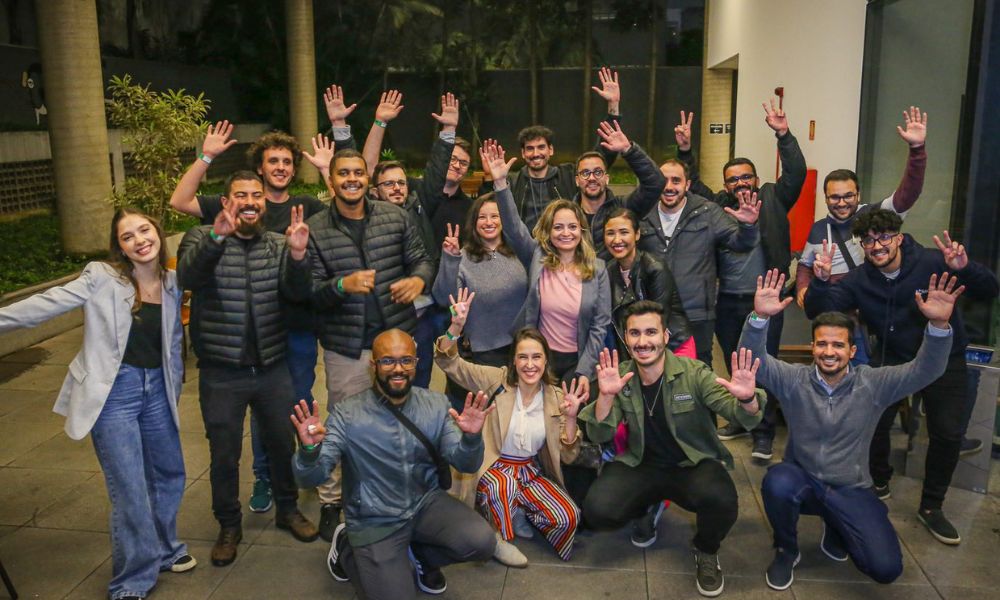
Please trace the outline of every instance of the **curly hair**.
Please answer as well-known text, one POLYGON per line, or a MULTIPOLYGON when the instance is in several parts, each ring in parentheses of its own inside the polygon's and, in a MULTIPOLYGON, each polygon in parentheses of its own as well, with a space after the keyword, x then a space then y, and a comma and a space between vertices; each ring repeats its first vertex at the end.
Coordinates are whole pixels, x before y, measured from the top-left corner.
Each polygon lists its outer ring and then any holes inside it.
POLYGON ((858 237, 864 237, 870 230, 880 234, 889 232, 894 233, 899 233, 903 222, 900 216, 893 211, 884 209, 876 209, 864 212, 856 217, 852 224, 851 228, 852 234, 858 237))
POLYGON ((264 152, 269 149, 276 148, 283 148, 289 150, 292 154, 294 166, 297 170, 301 162, 302 156, 301 148, 296 138, 285 132, 281 131, 272 131, 261 136, 255 140, 247 151, 247 160, 252 169, 256 169, 262 166, 264 152))
POLYGON ((595 276, 596 255, 586 216, 580 205, 572 201, 564 199, 559 199, 549 203, 540 217, 533 230, 533 234, 544 254, 542 265, 549 270, 557 270, 561 263, 558 252, 551 242, 551 233, 556 213, 562 210, 568 210, 574 213, 581 230, 581 239, 574 252, 574 263, 582 280, 587 282, 595 276))

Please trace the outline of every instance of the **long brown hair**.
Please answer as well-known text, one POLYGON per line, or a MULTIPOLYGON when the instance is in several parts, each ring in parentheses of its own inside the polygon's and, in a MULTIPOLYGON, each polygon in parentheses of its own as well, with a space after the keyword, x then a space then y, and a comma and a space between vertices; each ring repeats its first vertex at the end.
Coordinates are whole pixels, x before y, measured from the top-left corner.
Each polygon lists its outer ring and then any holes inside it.
POLYGON ((544 254, 542 265, 549 270, 557 270, 560 266, 560 259, 557 251, 552 245, 550 236, 556 213, 561 210, 569 210, 573 212, 579 224, 581 233, 581 240, 574 252, 574 263, 582 280, 587 282, 594 277, 596 256, 586 216, 580 205, 572 201, 564 199, 559 199, 549 203, 545 209, 534 227, 533 234, 544 254))
POLYGON ((160 241, 160 247, 157 261, 160 268, 160 276, 162 281, 166 274, 167 255, 166 240, 163 230, 158 220, 139 210, 127 207, 122 207, 117 210, 112 218, 110 231, 109 254, 106 263, 114 269, 122 280, 131 284, 135 292, 135 297, 132 308, 132 314, 136 313, 141 307, 141 295, 138 284, 134 274, 135 266, 126 256, 118 239, 118 226, 120 221, 127 216, 138 216, 149 222, 154 228, 160 241))
POLYGON ((508 361, 507 384, 511 386, 516 386, 518 382, 518 374, 516 368, 516 359, 518 345, 521 341, 530 340, 537 342, 542 346, 546 362, 545 368, 542 377, 542 383, 549 385, 556 385, 558 381, 551 369, 552 361, 549 346, 545 338, 538 329, 531 327, 525 327, 518 330, 514 335, 510 347, 508 361))
MULTIPOLYGON (((495 193, 491 192, 478 197, 473 203, 467 214, 465 226, 466 240, 463 249, 468 257, 474 262, 479 262, 483 260, 490 254, 477 230, 476 226, 481 208, 488 203, 498 204, 495 193)), ((504 256, 511 257, 515 255, 513 250, 505 243, 501 224, 501 236, 496 251, 504 256)))

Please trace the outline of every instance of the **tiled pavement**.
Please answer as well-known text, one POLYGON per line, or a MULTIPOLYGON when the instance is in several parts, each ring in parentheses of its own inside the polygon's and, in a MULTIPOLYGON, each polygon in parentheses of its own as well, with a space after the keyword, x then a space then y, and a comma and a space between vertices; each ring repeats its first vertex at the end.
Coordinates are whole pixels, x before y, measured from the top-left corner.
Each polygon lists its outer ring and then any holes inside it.
MULTIPOLYGON (((82 330, 77 329, 0 360, 0 557, 23 598, 104 598, 111 570, 106 490, 90 441, 71 442, 62 431, 62 419, 50 410, 68 363, 80 346, 82 330)), ((983 599, 1000 597, 997 554, 1000 549, 1000 478, 995 471, 988 496, 952 489, 945 507, 965 540, 959 547, 947 547, 933 540, 914 517, 920 482, 894 478, 890 511, 904 548, 904 574, 890 587, 871 583, 850 565, 828 561, 818 549, 820 527, 816 517, 804 517, 801 526, 803 558, 790 592, 774 592, 765 586, 763 572, 771 558, 770 535, 758 490, 765 468, 751 462, 747 437, 727 443, 738 459, 733 475, 740 497, 740 518, 722 547, 721 560, 726 576, 725 598, 893 598, 916 600, 939 598, 983 599)), ((333 582, 324 566, 327 547, 322 541, 302 545, 274 527, 273 513, 246 515, 239 557, 229 568, 212 568, 207 557, 218 529, 211 515, 207 447, 197 401, 197 371, 192 364, 181 401, 182 441, 189 480, 179 519, 179 533, 201 565, 188 574, 162 574, 152 599, 353 598, 351 586, 333 582)), ((447 567, 449 589, 444 598, 577 599, 657 599, 698 597, 693 581, 693 561, 688 549, 693 530, 692 515, 671 507, 660 524, 658 543, 644 551, 631 547, 626 531, 578 536, 578 549, 571 562, 562 563, 542 541, 517 542, 533 564, 525 570, 506 569, 495 562, 447 567)), ((247 438, 241 470, 245 500, 252 484, 247 438)), ((315 520, 320 512, 314 492, 303 492, 303 510, 315 520)), ((319 374, 316 391, 322 397, 323 374, 319 374)), ((780 456, 783 438, 779 437, 775 453, 780 456)))

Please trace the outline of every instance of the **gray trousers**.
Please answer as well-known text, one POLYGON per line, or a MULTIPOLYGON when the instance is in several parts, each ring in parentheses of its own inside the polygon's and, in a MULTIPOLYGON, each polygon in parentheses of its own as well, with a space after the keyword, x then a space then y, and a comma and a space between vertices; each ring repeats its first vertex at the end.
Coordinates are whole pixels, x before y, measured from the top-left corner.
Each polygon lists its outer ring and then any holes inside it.
POLYGON ((457 562, 489 560, 493 555, 497 541, 494 531, 484 519, 465 504, 443 492, 438 491, 429 497, 414 518, 398 531, 379 541, 362 546, 352 547, 349 541, 343 551, 342 563, 348 574, 359 598, 366 600, 411 600, 417 597, 414 573, 408 557, 408 548, 426 567, 437 568, 457 562))

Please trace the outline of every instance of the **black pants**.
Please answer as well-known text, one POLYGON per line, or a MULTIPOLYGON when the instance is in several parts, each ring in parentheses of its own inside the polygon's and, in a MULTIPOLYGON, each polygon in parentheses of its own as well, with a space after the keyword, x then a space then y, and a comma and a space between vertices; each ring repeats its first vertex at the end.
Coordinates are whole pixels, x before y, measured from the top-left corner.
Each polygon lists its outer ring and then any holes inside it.
MULTIPOLYGON (((737 348, 744 324, 753 308, 753 294, 734 295, 719 292, 716 309, 715 332, 722 350, 727 370, 731 375, 731 355, 737 348)), ((779 404, 777 398, 765 388, 767 397, 762 420, 752 431, 754 438, 762 437, 770 440, 774 439, 778 420, 777 409, 779 404)), ((769 319, 766 349, 770 356, 777 358, 780 345, 780 339, 783 328, 784 312, 780 312, 769 319)))
POLYGON ((417 593, 407 552, 409 548, 423 564, 435 568, 458 562, 490 560, 496 545, 496 538, 492 527, 478 514, 461 502, 443 492, 439 492, 427 499, 421 508, 405 526, 385 538, 367 545, 352 547, 350 541, 343 551, 343 564, 359 597, 366 600, 399 599, 414 599, 417 593))
POLYGON ((593 529, 615 529, 642 515, 654 503, 668 499, 682 508, 695 513, 697 526, 693 544, 699 551, 712 554, 717 553, 723 540, 737 519, 738 511, 738 496, 734 483, 723 465, 716 460, 704 460, 694 467, 657 468, 643 463, 634 468, 617 461, 605 465, 600 475, 590 488, 582 508, 584 520, 593 529))
MULTIPOLYGON (((968 391, 969 377, 964 355, 952 355, 944 374, 920 392, 925 407, 929 441, 925 464, 925 473, 920 507, 924 509, 940 509, 958 461, 962 437, 966 429, 970 415, 967 404, 973 401, 968 391)), ((901 403, 896 403, 885 410, 875 430, 870 448, 869 467, 875 485, 886 485, 894 472, 888 461, 891 447, 889 432, 901 403)))
POLYGON ((267 369, 232 368, 208 366, 200 367, 199 383, 200 403, 210 449, 210 479, 212 490, 212 507, 214 515, 222 527, 238 526, 241 522, 241 506, 239 500, 239 464, 242 447, 244 416, 249 405, 258 419, 259 432, 269 461, 271 486, 278 513, 286 513, 297 509, 297 492, 291 468, 291 459, 295 449, 294 432, 289 418, 295 398, 291 379, 286 363, 282 361, 267 369))
MULTIPOLYGON (((497 348, 478 352, 473 351, 467 358, 470 362, 479 365, 498 367, 503 367, 508 365, 510 345, 506 345, 497 348)), ((446 388, 445 392, 454 408, 461 413, 464 408, 464 403, 468 392, 476 393, 479 390, 467 390, 451 379, 446 377, 446 388)))
POLYGON ((690 324, 692 335, 695 341, 697 357, 711 368, 713 356, 713 335, 715 327, 715 320, 705 320, 703 321, 691 321, 690 324))

